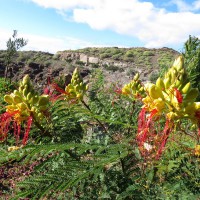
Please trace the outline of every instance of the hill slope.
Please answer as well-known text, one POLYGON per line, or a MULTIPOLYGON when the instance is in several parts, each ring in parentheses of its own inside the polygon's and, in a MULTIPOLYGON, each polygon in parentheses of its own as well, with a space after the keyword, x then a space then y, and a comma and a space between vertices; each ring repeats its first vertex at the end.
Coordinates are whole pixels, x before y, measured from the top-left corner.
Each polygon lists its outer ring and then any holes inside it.
MULTIPOLYGON (((10 73, 11 78, 16 81, 22 78, 26 74, 30 74, 31 77, 35 82, 38 87, 42 87, 42 85, 46 83, 47 77, 50 76, 53 78, 57 78, 60 76, 67 76, 69 79, 69 75, 73 71, 75 67, 79 67, 81 71, 82 76, 86 76, 97 69, 102 70, 105 76, 106 82, 116 82, 124 83, 129 81, 134 75, 138 71, 141 75, 141 79, 144 80, 153 79, 156 75, 161 70, 166 67, 169 67, 173 61, 179 54, 178 52, 172 49, 168 48, 153 49, 141 48, 121 48, 113 47, 107 48, 88 48, 76 50, 69 50, 57 52, 56 54, 52 54, 43 52, 29 51, 22 51, 17 53, 13 59, 12 62, 10 73)), ((5 67, 4 64, 5 51, 0 51, 0 76, 3 76, 5 67)))

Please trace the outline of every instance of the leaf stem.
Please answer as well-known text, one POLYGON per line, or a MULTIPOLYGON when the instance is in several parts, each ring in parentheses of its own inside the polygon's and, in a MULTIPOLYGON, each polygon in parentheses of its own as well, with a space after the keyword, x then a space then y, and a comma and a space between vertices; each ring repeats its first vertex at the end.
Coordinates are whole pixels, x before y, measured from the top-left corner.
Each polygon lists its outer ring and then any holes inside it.
POLYGON ((40 132, 41 131, 43 136, 45 136, 50 137, 51 135, 49 131, 45 130, 43 126, 38 122, 32 113, 31 114, 31 115, 33 119, 34 124, 36 125, 39 130, 40 128, 40 132))
MULTIPOLYGON (((94 118, 99 124, 103 129, 105 133, 108 133, 107 129, 105 127, 99 119, 95 118, 94 118)), ((81 101, 86 108, 92 113, 92 112, 89 106, 86 104, 84 100, 81 100, 81 101)))

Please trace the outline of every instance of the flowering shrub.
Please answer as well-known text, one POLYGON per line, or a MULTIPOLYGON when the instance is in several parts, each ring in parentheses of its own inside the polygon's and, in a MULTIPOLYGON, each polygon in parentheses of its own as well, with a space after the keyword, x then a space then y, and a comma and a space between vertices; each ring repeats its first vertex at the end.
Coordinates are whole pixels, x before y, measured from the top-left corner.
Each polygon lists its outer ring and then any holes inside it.
MULTIPOLYGON (((143 85, 141 83, 138 79, 138 74, 135 76, 133 81, 122 88, 122 94, 125 95, 132 96, 132 98, 141 100, 141 96, 142 98, 143 106, 138 118, 138 130, 137 139, 140 150, 143 155, 147 155, 151 154, 158 159, 162 153, 170 134, 174 129, 175 125, 184 118, 190 119, 200 129, 200 102, 195 102, 197 95, 198 97, 199 92, 197 88, 192 88, 187 76, 186 71, 184 67, 183 57, 179 56, 175 61, 172 66, 165 75, 164 78, 158 78, 155 84, 149 82, 143 85), (161 118, 159 117, 164 117, 166 121, 163 131, 157 131, 153 124, 161 118)), ((200 134, 196 136, 197 141, 199 141, 200 134)))
POLYGON ((24 146, 27 142, 28 137, 30 130, 32 122, 33 122, 40 128, 42 128, 40 124, 41 121, 44 120, 45 112, 47 109, 49 99, 48 95, 38 95, 38 93, 34 91, 33 87, 30 81, 30 79, 28 75, 26 75, 20 83, 19 89, 18 90, 14 90, 14 92, 9 95, 4 95, 4 99, 8 104, 6 107, 6 112, 4 113, 0 116, 1 122, 0 126, 1 134, 0 140, 5 141, 7 137, 7 134, 9 130, 11 123, 12 122, 14 129, 14 134, 16 139, 16 143, 18 146, 20 137, 21 130, 21 126, 23 122, 27 122, 26 128, 22 142, 24 146))
POLYGON ((97 74, 99 78, 91 77, 90 89, 80 76, 78 69, 73 72, 71 82, 63 89, 54 83, 49 84, 45 89, 43 95, 39 95, 33 88, 29 76, 25 76, 20 83, 19 88, 9 95, 5 95, 4 99, 7 103, 6 112, 0 115, 0 139, 4 148, 0 150, 0 171, 2 177, 8 177, 8 181, 0 180, 0 189, 4 189, 17 199, 21 198, 46 199, 97 199, 180 199, 184 198, 195 199, 199 194, 199 158, 200 154, 198 129, 200 125, 200 103, 195 101, 199 91, 192 87, 186 73, 182 57, 178 57, 165 76, 157 79, 156 83, 142 83, 137 73, 132 81, 121 88, 115 86, 108 88, 104 85, 103 74, 97 74), (11 133, 15 134, 16 144, 8 141, 11 137, 11 133), (39 128, 40 132, 34 129, 35 127, 39 128), (21 172, 24 177, 18 177, 21 172), (30 143, 33 138, 34 142, 30 143))
MULTIPOLYGON (((200 125, 200 102, 194 102, 199 93, 197 89, 192 87, 187 77, 186 71, 184 67, 183 57, 179 56, 175 61, 172 66, 165 75, 164 78, 158 78, 155 84, 148 82, 144 84, 139 80, 139 74, 136 74, 133 80, 121 89, 121 94, 128 97, 133 100, 140 100, 143 104, 142 109, 138 117, 138 126, 137 141, 140 151, 143 156, 150 156, 157 159, 160 157, 165 147, 170 134, 174 129, 177 122, 184 118, 188 118, 199 127, 200 125), (163 130, 156 130, 154 122, 159 121, 160 117, 164 117, 166 121, 163 130)), ((5 141, 9 128, 9 124, 13 121, 14 130, 14 134, 16 138, 17 145, 20 137, 20 131, 22 122, 27 122, 27 126, 22 143, 24 145, 26 144, 32 121, 33 121, 41 128, 42 128, 39 122, 44 119, 49 101, 49 94, 53 96, 53 92, 48 91, 48 95, 43 95, 39 96, 34 90, 28 75, 26 75, 20 84, 19 88, 9 95, 5 95, 4 99, 9 105, 6 106, 6 112, 0 116, 2 120, 1 127, 1 141, 5 141)), ((83 98, 89 86, 85 84, 82 79, 77 68, 73 72, 71 83, 66 86, 64 91, 55 84, 52 84, 52 88, 60 92, 62 97, 69 102, 76 102, 80 101, 90 110, 89 106, 85 102, 83 98)), ((97 118, 97 121, 103 128, 106 133, 108 131, 97 118)), ((197 141, 199 140, 199 135, 196 135, 197 141)))

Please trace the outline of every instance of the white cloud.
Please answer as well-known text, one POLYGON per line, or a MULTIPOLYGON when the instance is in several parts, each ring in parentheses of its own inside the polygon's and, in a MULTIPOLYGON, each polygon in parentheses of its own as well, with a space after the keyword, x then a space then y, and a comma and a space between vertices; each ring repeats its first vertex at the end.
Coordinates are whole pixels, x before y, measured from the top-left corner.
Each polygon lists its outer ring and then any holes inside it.
POLYGON ((7 41, 10 35, 11 36, 12 35, 12 31, 1 29, 0 30, 0 49, 5 49, 6 47, 6 42, 4 41, 7 41))
POLYGON ((178 10, 181 12, 193 11, 197 11, 200 10, 200 0, 196 0, 195 2, 195 0, 189 4, 190 3, 187 3, 183 0, 171 0, 170 3, 170 4, 174 4, 176 5, 178 10))
POLYGON ((199 10, 200 8, 200 0, 196 0, 193 4, 193 6, 195 10, 199 10))
POLYGON ((190 10, 194 9, 194 6, 191 4, 189 4, 182 0, 171 0, 170 2, 171 4, 175 4, 176 5, 178 10, 181 12, 192 11, 190 10))
POLYGON ((173 0, 172 2, 177 5, 179 12, 171 12, 164 9, 156 8, 151 2, 141 2, 137 0, 75 0, 71 1, 61 0, 30 0, 35 3, 46 8, 54 8, 62 13, 66 11, 71 11, 73 15, 69 17, 75 21, 75 22, 88 24, 92 29, 103 30, 107 29, 112 30, 120 34, 136 37, 146 44, 147 47, 160 47, 164 46, 177 45, 184 42, 188 37, 190 35, 199 35, 200 19, 200 14, 192 13, 192 5, 194 10, 200 8, 200 0, 197 0, 191 5, 186 4, 183 0, 173 0))
POLYGON ((31 49, 35 50, 46 51, 54 53, 58 51, 69 49, 75 49, 82 48, 90 46, 95 46, 91 43, 86 41, 83 41, 79 39, 66 36, 67 37, 54 38, 56 37, 46 37, 35 35, 26 35, 25 33, 24 37, 29 39, 28 45, 24 48, 27 49, 31 49))
MULTIPOLYGON (((44 51, 52 53, 56 53, 58 51, 69 49, 75 49, 82 48, 90 46, 99 46, 90 42, 84 41, 76 38, 65 36, 67 37, 56 37, 58 38, 52 37, 48 37, 30 34, 20 32, 18 35, 18 37, 23 37, 23 38, 28 40, 28 44, 24 47, 23 46, 22 50, 27 50, 44 51)), ((0 49, 6 49, 6 42, 12 35, 12 30, 10 30, 0 29, 0 49)))

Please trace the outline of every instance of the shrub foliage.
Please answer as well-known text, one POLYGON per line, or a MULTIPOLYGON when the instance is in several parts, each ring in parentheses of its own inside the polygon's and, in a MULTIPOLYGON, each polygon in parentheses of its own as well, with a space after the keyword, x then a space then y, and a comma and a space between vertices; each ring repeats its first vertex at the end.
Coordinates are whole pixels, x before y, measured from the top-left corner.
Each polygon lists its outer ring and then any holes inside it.
POLYGON ((183 58, 179 57, 165 75, 157 80, 155 84, 145 84, 141 82, 137 73, 131 82, 121 87, 117 85, 105 86, 102 72, 97 69, 91 76, 89 84, 86 84, 80 75, 78 69, 74 71, 71 82, 64 89, 53 83, 47 86, 41 96, 35 91, 27 75, 19 85, 19 89, 4 97, 7 103, 6 112, 1 115, 1 119, 11 119, 7 121, 1 120, 0 129, 1 133, 0 166, 0 188, 2 197, 14 199, 120 199, 197 199, 200 194, 200 167, 199 158, 200 154, 199 115, 200 108, 199 103, 195 101, 199 91, 192 87, 183 64, 183 58), (25 142, 19 144, 19 139, 23 141, 26 134, 25 142), (31 118, 32 123, 27 128, 27 124, 31 118), (21 128, 17 130, 19 124, 21 128))

